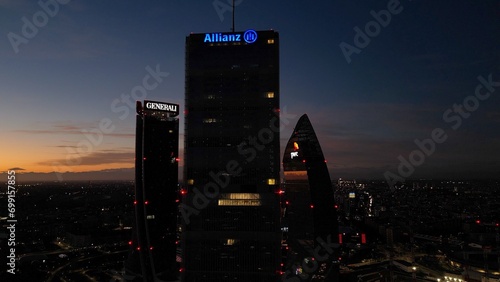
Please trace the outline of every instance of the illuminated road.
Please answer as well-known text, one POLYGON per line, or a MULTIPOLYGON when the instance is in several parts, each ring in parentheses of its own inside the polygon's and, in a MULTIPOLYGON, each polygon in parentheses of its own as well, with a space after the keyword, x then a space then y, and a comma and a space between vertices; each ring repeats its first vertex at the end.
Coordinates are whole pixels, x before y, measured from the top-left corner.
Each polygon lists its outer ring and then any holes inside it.
POLYGON ((67 267, 74 263, 78 263, 83 262, 89 260, 91 260, 102 257, 116 254, 128 252, 128 250, 124 250, 120 251, 116 251, 111 253, 105 253, 95 256, 84 258, 80 258, 71 260, 67 263, 61 266, 52 272, 50 276, 50 277, 45 281, 50 282, 54 279, 54 277, 58 275, 60 271, 61 271, 67 267))

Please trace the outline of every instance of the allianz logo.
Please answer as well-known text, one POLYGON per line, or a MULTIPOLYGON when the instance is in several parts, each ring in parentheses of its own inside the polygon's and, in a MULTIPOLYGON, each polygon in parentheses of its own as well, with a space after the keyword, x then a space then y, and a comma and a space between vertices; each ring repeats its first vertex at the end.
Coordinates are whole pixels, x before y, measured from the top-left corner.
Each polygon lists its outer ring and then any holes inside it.
POLYGON ((257 39, 257 32, 253 30, 248 30, 243 33, 244 34, 238 33, 229 34, 215 33, 206 33, 205 35, 204 42, 214 43, 217 42, 240 42, 243 40, 247 43, 254 43, 257 39))

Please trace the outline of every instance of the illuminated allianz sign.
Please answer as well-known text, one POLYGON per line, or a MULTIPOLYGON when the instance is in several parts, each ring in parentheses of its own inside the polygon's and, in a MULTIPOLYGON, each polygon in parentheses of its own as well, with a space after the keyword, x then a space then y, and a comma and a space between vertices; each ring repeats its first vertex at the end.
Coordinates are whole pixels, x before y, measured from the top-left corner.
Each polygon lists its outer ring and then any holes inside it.
POLYGON ((168 113, 173 113, 177 116, 179 112, 177 104, 173 104, 160 102, 152 101, 144 101, 146 110, 161 111, 170 112, 168 113))
POLYGON ((257 39, 257 32, 254 30, 248 30, 243 33, 206 33, 204 38, 204 42, 214 43, 223 42, 241 42, 243 41, 250 44, 255 42, 257 39))

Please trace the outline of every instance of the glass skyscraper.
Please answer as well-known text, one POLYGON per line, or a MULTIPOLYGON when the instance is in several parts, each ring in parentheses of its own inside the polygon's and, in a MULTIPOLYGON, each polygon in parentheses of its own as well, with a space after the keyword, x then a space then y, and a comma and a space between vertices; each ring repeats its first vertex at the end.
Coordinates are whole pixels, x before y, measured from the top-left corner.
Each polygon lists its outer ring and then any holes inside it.
POLYGON ((313 240, 314 248, 319 251, 314 254, 317 260, 325 264, 324 269, 311 267, 325 282, 338 281, 339 266, 338 243, 338 222, 334 199, 334 191, 324 156, 319 141, 308 117, 305 113, 299 119, 285 148, 283 159, 283 166, 286 185, 287 199, 291 200, 289 210, 293 215, 286 218, 290 228, 289 236, 293 240, 313 240))
POLYGON ((177 117, 179 112, 179 105, 153 101, 144 101, 144 106, 138 101, 137 106, 136 126, 135 195, 134 205, 135 209, 135 219, 133 229, 133 239, 129 242, 130 248, 129 257, 125 264, 125 281, 178 281, 179 267, 176 261, 177 251, 177 234, 179 197, 178 180, 178 152, 179 122, 177 117))
POLYGON ((187 191, 180 210, 184 219, 182 247, 183 251, 182 277, 185 282, 198 281, 280 281, 281 269, 280 189, 279 184, 280 159, 279 106, 279 34, 274 31, 258 31, 248 30, 244 32, 191 34, 186 38, 185 119, 185 155, 184 178, 187 191))

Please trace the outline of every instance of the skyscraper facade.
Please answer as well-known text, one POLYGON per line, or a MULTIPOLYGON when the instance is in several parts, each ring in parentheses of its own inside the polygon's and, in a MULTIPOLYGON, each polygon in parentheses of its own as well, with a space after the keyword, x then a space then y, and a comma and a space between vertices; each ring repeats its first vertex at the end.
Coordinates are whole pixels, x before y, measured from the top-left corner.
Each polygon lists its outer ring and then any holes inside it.
POLYGON ((133 239, 129 242, 130 248, 129 257, 125 264, 125 281, 178 281, 179 267, 176 259, 179 194, 178 183, 178 150, 179 122, 177 117, 179 113, 179 105, 153 101, 144 101, 144 106, 138 101, 137 108, 136 124, 135 197, 134 203, 135 211, 135 219, 133 229, 133 239))
POLYGON ((277 32, 248 30, 244 32, 191 34, 186 38, 185 131, 185 155, 184 180, 188 190, 180 210, 185 223, 183 231, 183 281, 280 281, 281 248, 279 174, 280 166, 279 153, 279 36, 277 32))
POLYGON ((334 190, 323 153, 319 142, 308 116, 305 114, 300 117, 286 146, 283 158, 283 166, 286 184, 287 199, 290 199, 289 209, 294 215, 287 218, 290 223, 290 238, 313 240, 315 249, 317 248, 322 251, 321 257, 327 266, 322 274, 325 282, 338 281, 339 266, 338 253, 338 222, 334 199, 334 190))

